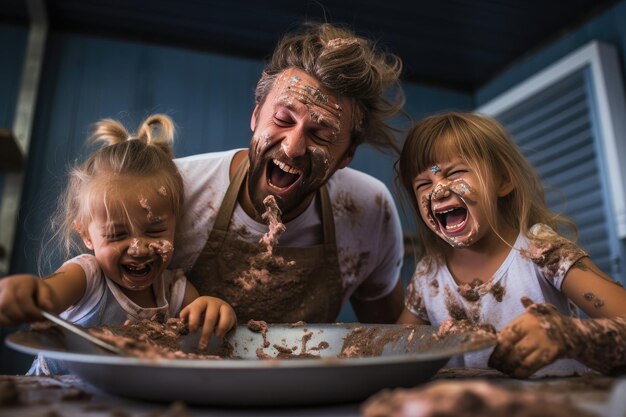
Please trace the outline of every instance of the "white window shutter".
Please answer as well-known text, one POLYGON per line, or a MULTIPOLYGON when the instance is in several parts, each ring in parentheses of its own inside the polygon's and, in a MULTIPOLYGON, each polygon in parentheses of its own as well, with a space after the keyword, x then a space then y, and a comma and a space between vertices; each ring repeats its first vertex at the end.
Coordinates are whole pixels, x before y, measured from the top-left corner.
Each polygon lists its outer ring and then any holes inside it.
POLYGON ((579 243, 590 255, 595 264, 616 278, 624 280, 620 260, 623 256, 626 233, 626 168, 621 162, 626 160, 626 107, 617 54, 611 46, 596 42, 592 42, 482 106, 476 111, 494 117, 504 125, 538 172, 547 189, 546 198, 549 206, 556 212, 561 212, 575 221, 579 232, 579 243))

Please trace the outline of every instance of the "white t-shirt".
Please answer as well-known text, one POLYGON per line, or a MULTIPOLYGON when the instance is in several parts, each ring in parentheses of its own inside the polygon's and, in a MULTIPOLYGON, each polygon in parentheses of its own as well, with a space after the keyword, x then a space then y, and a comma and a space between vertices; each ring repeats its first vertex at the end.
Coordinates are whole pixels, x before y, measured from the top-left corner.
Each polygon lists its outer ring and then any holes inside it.
MULTIPOLYGON (((144 308, 137 305, 126 296, 116 284, 106 277, 97 262, 95 256, 88 254, 81 254, 64 263, 75 263, 81 266, 86 276, 86 287, 84 295, 78 302, 61 313, 60 316, 71 322, 84 327, 92 327, 104 325, 114 326, 123 324, 127 320, 137 321, 151 318, 157 314, 162 314, 164 319, 177 317, 182 307, 187 281, 182 270, 166 270, 154 281, 153 286, 157 307, 153 308, 144 308)), ((35 358, 27 375, 38 375, 67 374, 68 370, 61 361, 49 359, 40 354, 35 358)))
MULTIPOLYGON (((546 272, 519 251, 529 249, 529 240, 520 233, 513 248, 489 281, 477 287, 480 298, 472 302, 462 296, 459 286, 445 264, 428 272, 424 262, 419 263, 408 287, 405 299, 405 305, 412 313, 437 327, 450 318, 449 306, 453 305, 461 307, 470 321, 477 323, 487 323, 492 325, 499 331, 515 318, 526 311, 520 300, 524 295, 537 303, 548 303, 554 305, 562 314, 575 317, 579 315, 578 308, 561 291, 562 282, 568 270, 579 258, 561 259, 557 273, 552 276, 546 276, 546 272)), ((467 354, 452 359, 447 365, 453 367, 463 367, 486 368, 489 357, 493 349, 488 349, 483 351, 467 354)), ((561 375, 589 371, 576 361, 566 359, 558 361, 540 370, 535 376, 546 375, 561 375)), ((531 233, 555 233, 546 225, 536 225, 531 229, 531 233)), ((581 249, 580 256, 587 256, 581 249)))
MULTIPOLYGON (((400 275, 403 259, 402 230, 394 201, 389 191, 382 182, 364 173, 348 168, 336 171, 326 184, 331 200, 343 287, 343 305, 353 296, 362 300, 376 300, 389 294, 395 286, 400 275)), ((187 271, 192 268, 205 244, 230 181, 229 174, 231 160, 239 149, 222 152, 196 155, 175 160, 184 180, 185 196, 182 222, 177 227, 174 255, 171 266, 187 271)), ((279 237, 279 246, 303 247, 321 243, 322 234, 320 213, 314 198, 311 204, 301 215, 285 224, 287 230, 279 237)), ((245 229, 248 233, 239 236, 245 240, 256 243, 268 230, 268 226, 249 217, 237 202, 229 228, 235 233, 245 229)))
POLYGON ((67 320, 85 327, 104 325, 121 325, 127 320, 137 321, 150 318, 157 314, 162 314, 164 318, 177 317, 182 307, 187 281, 182 270, 165 270, 160 276, 156 278, 152 286, 155 296, 157 307, 151 308, 140 307, 127 297, 115 283, 105 276, 98 264, 95 256, 88 254, 81 254, 65 263, 76 263, 81 266, 86 276, 86 289, 82 298, 74 305, 65 310, 60 315, 67 320))

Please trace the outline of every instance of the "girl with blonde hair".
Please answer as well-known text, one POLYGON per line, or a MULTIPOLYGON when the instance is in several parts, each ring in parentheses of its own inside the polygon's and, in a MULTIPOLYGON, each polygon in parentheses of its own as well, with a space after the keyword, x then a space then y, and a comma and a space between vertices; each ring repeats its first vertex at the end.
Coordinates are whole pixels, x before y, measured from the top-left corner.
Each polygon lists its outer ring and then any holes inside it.
MULTIPOLYGON (((152 115, 144 121, 137 134, 132 135, 118 122, 109 118, 96 123, 91 141, 105 143, 85 161, 71 170, 66 192, 62 197, 56 223, 56 235, 63 243, 67 254, 89 251, 72 258, 51 275, 42 279, 33 275, 16 275, 0 280, 0 326, 13 326, 20 323, 41 320, 40 309, 60 314, 67 320, 85 327, 123 324, 126 320, 137 321, 158 317, 162 320, 178 316, 187 321, 191 331, 201 330, 199 347, 204 350, 212 333, 222 337, 236 322, 235 312, 227 303, 217 298, 206 296, 200 297, 197 290, 186 278, 181 270, 168 270, 173 252, 173 242, 177 224, 180 220, 183 200, 183 181, 173 161, 172 144, 175 130, 172 120, 166 115, 152 115)), ((35 361, 29 373, 46 374, 68 372, 56 362, 40 356, 35 361)))
POLYGON ((418 225, 417 249, 419 261, 405 295, 405 308, 399 319, 400 323, 492 325, 499 333, 495 350, 470 353, 452 360, 449 366, 485 367, 489 365, 516 377, 527 377, 541 369, 540 374, 566 374, 586 370, 577 361, 597 370, 608 372, 626 364, 626 290, 594 265, 583 250, 559 232, 559 227, 576 231, 571 221, 550 211, 544 200, 544 189, 538 176, 503 127, 494 119, 474 113, 444 113, 421 120, 409 132, 396 167, 399 182, 411 201, 417 215, 418 225), (579 308, 592 318, 578 319, 579 308))

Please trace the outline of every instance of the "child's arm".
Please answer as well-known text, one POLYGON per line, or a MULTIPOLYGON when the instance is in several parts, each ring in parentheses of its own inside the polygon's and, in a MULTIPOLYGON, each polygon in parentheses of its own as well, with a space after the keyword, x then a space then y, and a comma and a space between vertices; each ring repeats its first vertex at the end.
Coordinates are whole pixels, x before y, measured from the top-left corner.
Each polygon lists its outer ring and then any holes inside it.
POLYGON ((199 339, 198 348, 203 351, 208 345, 210 337, 213 332, 219 337, 224 337, 229 330, 236 325, 237 321, 235 312, 229 304, 219 298, 207 296, 200 296, 195 287, 189 282, 187 282, 183 304, 184 308, 180 311, 180 318, 187 321, 191 332, 196 332, 202 324, 201 338, 199 339))
POLYGON ((588 319, 579 319, 561 315, 554 307, 544 304, 533 304, 531 300, 522 299, 527 311, 509 324, 498 334, 498 344, 489 361, 490 366, 517 377, 528 377, 542 367, 560 358, 573 358, 596 370, 606 373, 610 373, 621 367, 626 366, 626 290, 599 270, 588 258, 583 258, 570 269, 565 277, 562 287, 563 292, 592 318, 588 319))
POLYGON ((55 313, 60 313, 78 301, 84 294, 86 287, 86 276, 81 266, 74 263, 68 263, 49 276, 42 279, 36 276, 24 274, 10 276, 0 279, 0 327, 14 326, 22 323, 35 321, 44 319, 40 313, 40 308, 55 313))
POLYGON ((398 324, 425 324, 423 325, 430 324, 414 314, 405 307, 404 307, 402 312, 399 317, 397 321, 398 324))

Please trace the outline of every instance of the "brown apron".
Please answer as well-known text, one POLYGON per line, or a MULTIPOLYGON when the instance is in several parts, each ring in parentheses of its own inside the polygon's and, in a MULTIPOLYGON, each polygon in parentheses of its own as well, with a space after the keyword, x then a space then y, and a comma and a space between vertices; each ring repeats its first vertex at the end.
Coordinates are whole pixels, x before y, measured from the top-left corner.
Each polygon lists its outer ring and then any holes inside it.
POLYGON ((328 191, 324 185, 318 194, 321 207, 324 243, 308 247, 275 247, 273 253, 291 263, 281 266, 271 265, 266 269, 271 279, 264 281, 255 281, 252 288, 241 284, 241 273, 250 269, 250 258, 262 251, 261 246, 238 239, 236 232, 229 232, 228 228, 236 204, 239 191, 248 170, 248 158, 244 158, 228 188, 217 215, 214 226, 205 245, 188 277, 201 294, 222 298, 231 304, 237 313, 238 321, 244 323, 251 319, 277 323, 290 323, 302 320, 309 323, 323 323, 335 321, 340 311, 342 299, 342 285, 337 252, 334 223, 328 191))

